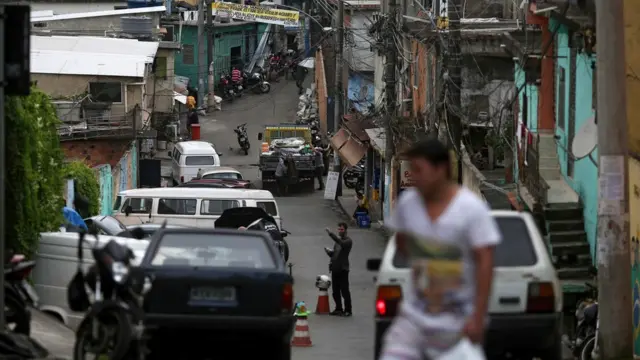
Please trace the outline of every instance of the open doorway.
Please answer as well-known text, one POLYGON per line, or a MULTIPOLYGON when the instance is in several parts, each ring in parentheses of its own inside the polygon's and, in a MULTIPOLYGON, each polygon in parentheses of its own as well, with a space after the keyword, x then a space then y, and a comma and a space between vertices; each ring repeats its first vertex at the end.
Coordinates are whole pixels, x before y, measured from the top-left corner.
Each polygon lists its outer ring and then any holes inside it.
POLYGON ((230 52, 231 68, 236 67, 240 69, 244 68, 243 67, 242 51, 242 47, 240 46, 230 47, 230 52))

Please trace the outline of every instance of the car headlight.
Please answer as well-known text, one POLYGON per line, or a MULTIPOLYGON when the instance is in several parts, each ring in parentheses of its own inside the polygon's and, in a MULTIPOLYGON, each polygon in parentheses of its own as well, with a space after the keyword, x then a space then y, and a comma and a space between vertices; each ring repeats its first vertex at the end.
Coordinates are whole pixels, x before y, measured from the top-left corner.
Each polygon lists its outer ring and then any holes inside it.
POLYGON ((129 269, 124 263, 120 262, 114 262, 111 267, 113 279, 116 283, 121 284, 125 282, 127 278, 129 271, 129 269))

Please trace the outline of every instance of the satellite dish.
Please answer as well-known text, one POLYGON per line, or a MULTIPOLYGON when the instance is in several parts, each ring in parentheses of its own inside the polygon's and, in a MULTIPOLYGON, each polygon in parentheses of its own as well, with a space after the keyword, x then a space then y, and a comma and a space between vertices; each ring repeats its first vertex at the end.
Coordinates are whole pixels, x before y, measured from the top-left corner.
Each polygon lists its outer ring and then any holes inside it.
POLYGON ((585 122, 577 132, 574 137, 571 150, 573 155, 577 158, 583 158, 587 156, 596 148, 597 144, 597 127, 594 115, 585 122))

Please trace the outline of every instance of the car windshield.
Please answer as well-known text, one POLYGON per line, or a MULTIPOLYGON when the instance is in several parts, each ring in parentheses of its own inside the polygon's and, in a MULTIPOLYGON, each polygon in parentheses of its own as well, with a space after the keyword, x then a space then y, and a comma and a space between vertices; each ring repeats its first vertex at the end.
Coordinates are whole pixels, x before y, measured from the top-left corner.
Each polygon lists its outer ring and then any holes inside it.
POLYGON ((99 223, 98 227, 99 226, 105 229, 108 234, 115 235, 120 233, 127 228, 119 221, 113 217, 109 216, 105 216, 98 218, 94 219, 94 223, 99 223))
MULTIPOLYGON (((496 248, 494 256, 494 266, 501 267, 531 266, 537 264, 537 257, 527 225, 522 218, 518 217, 506 216, 508 217, 494 217, 502 236, 502 241, 496 248)), ((393 266, 397 268, 408 268, 409 264, 408 260, 397 251, 393 258, 393 266)))
POLYGON ((191 233, 170 233, 163 236, 151 261, 152 266, 190 266, 207 268, 230 267, 238 267, 268 269, 276 269, 276 262, 272 253, 263 237, 244 234, 231 235, 225 234, 216 235, 191 233))
POLYGON ((232 172, 220 172, 216 173, 206 174, 201 178, 206 179, 227 179, 238 180, 242 180, 242 176, 238 173, 232 172))

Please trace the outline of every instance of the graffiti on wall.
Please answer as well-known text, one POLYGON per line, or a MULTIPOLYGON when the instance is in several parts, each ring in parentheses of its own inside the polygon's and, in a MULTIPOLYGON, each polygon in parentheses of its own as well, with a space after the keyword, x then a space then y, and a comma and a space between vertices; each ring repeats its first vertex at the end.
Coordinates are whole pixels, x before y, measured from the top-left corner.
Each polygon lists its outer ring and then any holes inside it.
POLYGON ((132 146, 129 151, 126 152, 120 160, 119 163, 114 166, 112 173, 112 201, 115 201, 118 193, 125 190, 132 189, 137 187, 136 177, 137 171, 137 165, 136 150, 135 146, 132 146))
POLYGON ((633 317, 634 343, 634 355, 640 355, 640 162, 630 157, 628 161, 629 175, 629 198, 630 232, 631 239, 630 246, 630 257, 632 272, 631 277, 633 317))

